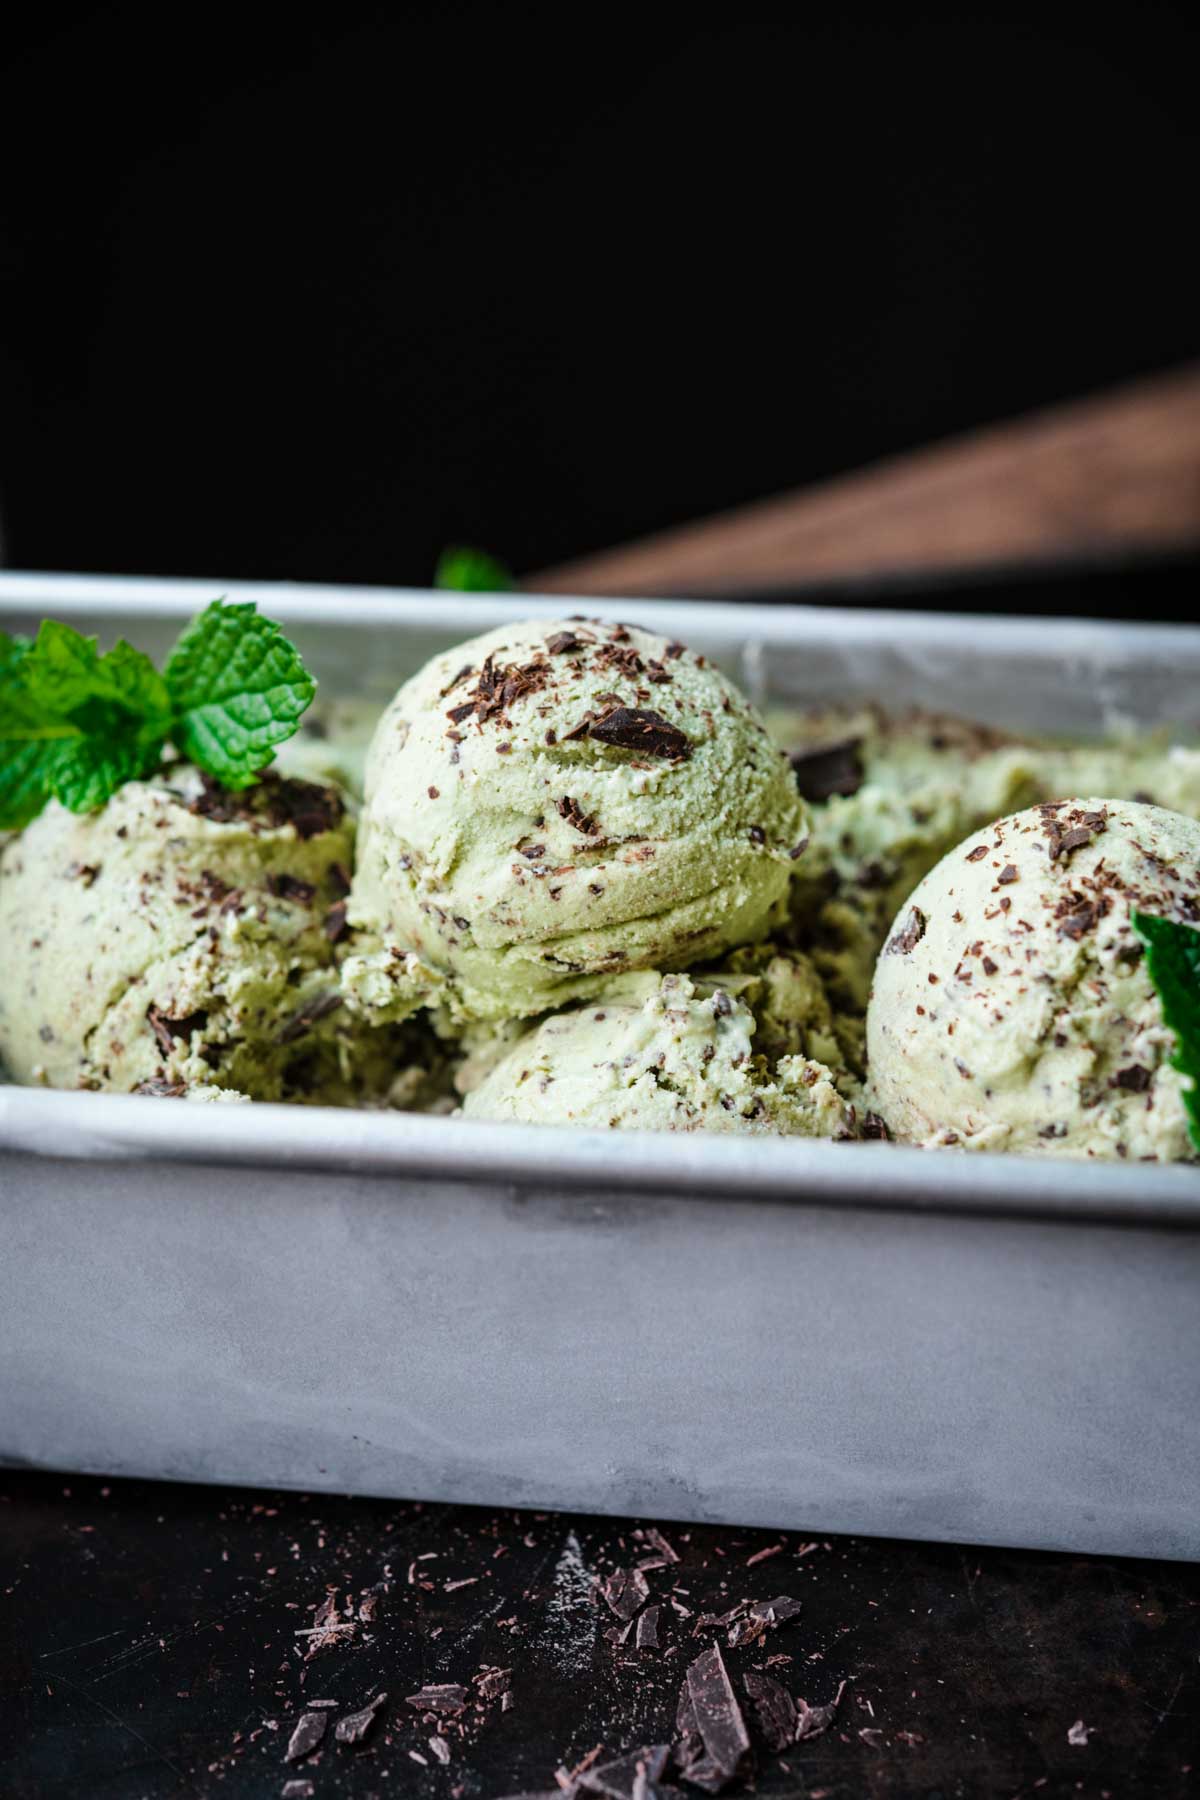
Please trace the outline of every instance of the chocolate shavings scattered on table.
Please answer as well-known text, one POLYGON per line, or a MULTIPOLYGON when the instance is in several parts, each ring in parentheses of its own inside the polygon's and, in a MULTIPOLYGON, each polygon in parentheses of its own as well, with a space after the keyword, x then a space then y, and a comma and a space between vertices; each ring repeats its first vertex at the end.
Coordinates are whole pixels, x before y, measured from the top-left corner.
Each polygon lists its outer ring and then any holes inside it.
POLYGON ((336 1723, 334 1735, 337 1741, 344 1743, 358 1743, 365 1737, 373 1722, 377 1713, 385 1704, 388 1697, 386 1693, 380 1693, 366 1706, 357 1712, 345 1716, 336 1723))
POLYGON ((603 1596, 611 1611, 621 1620, 630 1621, 649 1598, 649 1587, 645 1576, 640 1569, 628 1569, 618 1567, 605 1581, 602 1588, 603 1596))
POLYGON ((714 1793, 740 1774, 750 1754, 750 1741, 742 1712, 735 1695, 719 1647, 715 1645, 695 1659, 688 1669, 685 1682, 691 1717, 703 1746, 703 1756, 690 1755, 686 1765, 681 1763, 680 1772, 683 1779, 714 1793))
POLYGON ((326 1711, 309 1711, 303 1713, 292 1733, 285 1752, 285 1763, 298 1760, 312 1752, 324 1737, 328 1721, 326 1711))

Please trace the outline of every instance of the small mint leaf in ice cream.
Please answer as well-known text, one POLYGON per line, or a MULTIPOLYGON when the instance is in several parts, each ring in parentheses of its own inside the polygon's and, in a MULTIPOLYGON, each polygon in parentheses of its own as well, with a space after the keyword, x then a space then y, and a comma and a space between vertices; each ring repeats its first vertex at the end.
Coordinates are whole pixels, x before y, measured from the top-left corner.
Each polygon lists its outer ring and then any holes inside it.
POLYGON ((511 572, 499 561, 487 553, 470 547, 450 546, 441 553, 435 570, 434 584, 436 588, 470 592, 512 592, 516 584, 511 572))
POLYGON ((44 621, 35 642, 6 638, 0 646, 0 829, 15 829, 29 823, 53 796, 72 811, 85 812, 103 804, 123 782, 148 773, 156 765, 170 724, 167 688, 149 660, 123 641, 101 657, 94 641, 55 621, 44 621))
POLYGON ((217 599, 186 628, 167 662, 165 676, 175 714, 170 736, 185 757, 232 789, 245 788, 272 758, 274 747, 292 736, 317 689, 298 652, 275 623, 259 615, 253 603, 228 604, 217 599))
POLYGON ((1191 1081, 1182 1094, 1188 1117, 1189 1136, 1194 1147, 1200 1152, 1200 929, 1174 920, 1133 911, 1130 921, 1145 947, 1148 972, 1161 1000, 1164 1019, 1177 1041, 1170 1065, 1191 1081))

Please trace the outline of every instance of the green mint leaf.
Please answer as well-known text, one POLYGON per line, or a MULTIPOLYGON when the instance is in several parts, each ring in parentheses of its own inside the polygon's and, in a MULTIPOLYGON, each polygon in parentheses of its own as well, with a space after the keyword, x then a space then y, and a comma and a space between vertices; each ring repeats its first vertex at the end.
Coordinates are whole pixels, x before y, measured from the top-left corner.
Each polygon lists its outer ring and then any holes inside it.
POLYGON ((57 718, 74 716, 93 702, 111 706, 142 719, 167 718, 171 703, 166 684, 148 657, 121 639, 107 655, 98 655, 95 638, 87 638, 59 621, 47 620, 42 623, 36 639, 19 664, 21 680, 37 705, 57 718))
POLYGON ((258 771, 271 760, 274 747, 292 736, 315 693, 317 685, 279 625, 259 615, 253 603, 228 604, 217 599, 185 629, 166 665, 165 678, 175 716, 169 735, 184 756, 234 790, 251 785, 258 771))
POLYGON ((169 725, 169 700, 165 686, 149 659, 122 642, 101 658, 93 641, 56 622, 46 621, 34 642, 6 638, 0 646, 0 829, 18 829, 32 821, 52 796, 77 813, 101 806, 123 782, 146 775, 156 766, 169 725))
POLYGON ((1200 930, 1182 922, 1134 911, 1130 921, 1145 947, 1148 971, 1162 1003, 1164 1020, 1175 1036, 1176 1046, 1170 1065, 1191 1082, 1183 1091, 1192 1145, 1200 1153, 1200 930))
POLYGON ((512 574, 502 563, 487 553, 473 548, 451 545, 440 554, 433 582, 436 588, 470 592, 512 592, 516 584, 512 574))

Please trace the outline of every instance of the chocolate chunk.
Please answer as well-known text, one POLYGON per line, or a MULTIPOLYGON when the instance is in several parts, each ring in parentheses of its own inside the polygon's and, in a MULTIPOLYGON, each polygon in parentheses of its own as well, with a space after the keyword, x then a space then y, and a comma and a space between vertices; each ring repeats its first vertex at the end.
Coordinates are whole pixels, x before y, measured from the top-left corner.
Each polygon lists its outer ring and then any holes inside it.
POLYGON ((338 943, 348 932, 347 915, 347 901, 343 898, 330 906, 326 912, 323 924, 324 934, 330 943, 338 943))
POLYGON ((753 1705, 758 1725, 770 1749, 778 1753, 794 1743, 798 1716, 792 1697, 778 1682, 758 1672, 750 1671, 743 1678, 743 1686, 753 1705))
POLYGON ((714 1771, 727 1781, 739 1774, 749 1754, 750 1742, 741 1710, 733 1691, 720 1649, 716 1644, 698 1657, 688 1668, 686 1679, 698 1731, 714 1771))
POLYGON ((474 701, 467 701, 447 710, 446 717, 450 719, 454 725, 460 724, 473 715, 476 709, 474 701))
POLYGON ((323 1739, 327 1724, 326 1712, 310 1711, 302 1715, 291 1735, 285 1754, 285 1762, 293 1762, 311 1753, 323 1739))
POLYGON ((801 795, 810 802, 819 803, 836 796, 850 796, 858 791, 865 779, 861 755, 862 738, 850 738, 832 744, 800 747, 789 753, 789 760, 801 795))
POLYGON ((996 882, 1000 885, 1010 884, 1018 880, 1018 869, 1010 863, 1005 865, 998 874, 996 882))
POLYGON ((862 1135, 864 1139, 890 1141, 890 1132, 886 1123, 881 1116, 873 1112, 867 1112, 864 1117, 862 1129, 862 1135))
POLYGON ((750 1608, 751 1615, 762 1619, 767 1623, 774 1626, 784 1624, 801 1613, 803 1606, 801 1601, 789 1596, 781 1595, 766 1601, 753 1602, 750 1608))
POLYGON ((639 1800, 642 1793, 648 1795, 665 1771, 670 1752, 669 1745, 655 1745, 633 1750, 614 1760, 588 1769, 580 1775, 575 1793, 602 1796, 604 1800, 639 1800))
POLYGON ((649 1596, 649 1588, 644 1574, 638 1569, 616 1568, 604 1583, 602 1590, 604 1598, 610 1609, 616 1616, 624 1620, 631 1620, 649 1596))
POLYGON ((676 642, 671 642, 666 647, 664 655, 667 660, 675 660, 685 654, 686 648, 682 643, 676 642))
POLYGON ((636 1631, 636 1644, 638 1648, 657 1648, 659 1644, 658 1633, 658 1625, 661 1609, 660 1605, 651 1605, 646 1607, 638 1617, 636 1631))
POLYGON ((889 954, 910 954, 924 935, 927 924, 927 918, 918 908, 912 907, 909 912, 905 925, 887 944, 886 949, 889 954))
POLYGON ((285 873, 269 873, 267 879, 268 889, 273 896, 303 904, 311 903, 316 891, 314 885, 285 873))
POLYGON ((580 641, 574 632, 567 630, 555 633, 546 643, 546 649, 551 655, 568 654, 581 648, 580 641))
POLYGON ((300 837, 306 839, 337 827, 344 814, 343 802, 334 787, 291 778, 286 779, 267 770, 251 787, 235 791, 227 790, 210 775, 202 775, 202 793, 188 804, 188 811, 218 823, 241 821, 271 829, 291 825, 300 837))
POLYGON ((1084 901, 1062 917, 1056 935, 1078 941, 1096 924, 1098 912, 1095 903, 1084 901))
POLYGON ((355 1713, 347 1715, 337 1722, 334 1735, 337 1741, 344 1743, 356 1743, 362 1740, 370 1728, 379 1709, 386 1703, 387 1697, 386 1693, 380 1693, 367 1706, 355 1713))
POLYGON ((466 1688, 458 1684, 432 1684, 424 1687, 416 1693, 405 1697, 407 1705, 419 1711, 431 1711, 437 1713, 452 1714, 463 1711, 466 1707, 468 1696, 466 1688))
POLYGON ((591 737, 607 746, 633 750, 648 756, 669 760, 681 760, 690 757, 692 746, 685 733, 652 710, 616 705, 587 727, 591 737))
POLYGON ((988 847, 985 843, 975 846, 965 859, 970 862, 977 862, 986 856, 988 852, 988 847))
POLYGON ((440 790, 434 785, 430 785, 427 789, 428 797, 432 800, 437 800, 440 796, 440 790))
POLYGON ((594 835, 597 829, 595 817, 585 814, 577 801, 572 796, 563 796, 557 803, 557 808, 560 815, 581 834, 594 835))
POLYGON ((984 973, 988 976, 996 975, 999 965, 989 956, 985 955, 982 959, 982 966, 984 973))
POLYGON ((146 1010, 146 1017, 165 1057, 172 1055, 175 1038, 189 1038, 194 1031, 203 1030, 207 1023, 208 1013, 202 1009, 183 1017, 171 1017, 163 1013, 157 1005, 151 1004, 146 1010))
POLYGON ((1109 1080, 1109 1087, 1132 1092, 1144 1092, 1151 1086, 1153 1078, 1152 1071, 1141 1065, 1132 1064, 1114 1073, 1109 1080))
POLYGON ((278 1040, 280 1044, 289 1044, 305 1034, 317 1023, 339 1008, 343 1004, 341 995, 331 992, 315 998, 299 1009, 286 1021, 280 1031, 278 1040))

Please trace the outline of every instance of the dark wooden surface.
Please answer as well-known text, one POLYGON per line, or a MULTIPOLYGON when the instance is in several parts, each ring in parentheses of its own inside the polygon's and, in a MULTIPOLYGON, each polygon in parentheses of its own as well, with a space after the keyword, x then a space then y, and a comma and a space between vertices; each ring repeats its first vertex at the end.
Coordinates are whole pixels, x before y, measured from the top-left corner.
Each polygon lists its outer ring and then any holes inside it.
POLYGON ((795 493, 783 494, 531 575, 523 584, 531 590, 581 595, 701 594, 715 591, 760 592, 846 577, 942 573, 1002 563, 1179 551, 1200 545, 1200 365, 974 431, 795 493))
POLYGON ((3 1638, 0 1790, 7 1800, 158 1800, 158 1796, 282 1796, 286 1781, 311 1782, 314 1800, 401 1794, 464 1800, 555 1788, 555 1770, 669 1736, 685 1665, 717 1637, 735 1682, 774 1655, 770 1673, 815 1706, 848 1683, 834 1727, 781 1757, 760 1752, 753 1785, 763 1796, 852 1797, 1179 1797, 1200 1784, 1200 1568, 664 1524, 680 1563, 647 1573, 653 1594, 664 1601, 660 1649, 620 1648, 605 1635, 616 1623, 592 1582, 655 1551, 630 1522, 0 1472, 3 1638), (698 1614, 781 1593, 802 1600, 803 1612, 754 1649, 728 1649, 725 1630, 693 1632, 698 1614), (472 1682, 487 1667, 511 1669, 511 1705, 484 1699, 437 1731, 403 1698, 428 1682, 472 1682), (336 1701, 324 1743, 306 1760, 284 1763, 290 1734, 309 1701, 336 1701), (360 1746, 336 1743, 331 1723, 385 1691, 389 1697, 360 1746), (331 1592, 347 1625, 322 1645, 304 1633, 331 1592), (430 1737, 443 1738, 450 1761, 438 1762, 430 1737), (372 1593, 375 1617, 358 1616, 372 1593), (1081 1720, 1086 1742, 1067 1739, 1081 1720))

